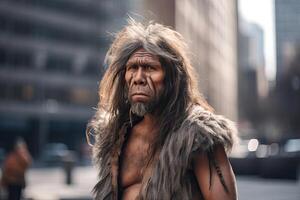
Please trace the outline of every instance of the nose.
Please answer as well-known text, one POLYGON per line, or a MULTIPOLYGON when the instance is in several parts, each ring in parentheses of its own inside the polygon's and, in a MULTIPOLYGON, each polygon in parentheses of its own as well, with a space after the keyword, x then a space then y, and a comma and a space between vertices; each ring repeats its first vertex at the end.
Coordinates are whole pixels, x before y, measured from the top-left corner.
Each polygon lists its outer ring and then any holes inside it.
POLYGON ((145 74, 146 75, 142 67, 139 67, 137 71, 133 74, 133 78, 134 84, 139 85, 145 85, 146 83, 146 78, 145 74))

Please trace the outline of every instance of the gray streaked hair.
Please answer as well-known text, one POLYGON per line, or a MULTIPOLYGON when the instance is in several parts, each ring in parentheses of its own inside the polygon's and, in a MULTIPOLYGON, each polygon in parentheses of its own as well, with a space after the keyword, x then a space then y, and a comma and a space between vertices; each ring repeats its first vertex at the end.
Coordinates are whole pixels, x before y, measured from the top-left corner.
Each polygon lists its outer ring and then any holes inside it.
POLYGON ((187 115, 190 108, 195 105, 199 105, 205 109, 212 111, 212 109, 207 103, 200 93, 197 86, 197 78, 190 61, 187 46, 180 34, 170 28, 157 23, 151 22, 144 24, 137 22, 129 18, 128 23, 120 32, 116 34, 115 39, 109 49, 106 56, 105 61, 108 67, 100 84, 99 91, 99 101, 97 111, 87 127, 87 134, 94 132, 101 140, 97 148, 100 149, 97 155, 96 162, 106 162, 111 151, 119 137, 119 132, 122 125, 130 120, 130 104, 127 98, 128 91, 125 80, 125 67, 128 60, 135 51, 142 48, 151 53, 157 55, 165 72, 164 88, 159 105, 157 116, 159 134, 157 139, 152 146, 151 153, 153 157, 156 150, 162 147, 168 135, 177 130, 187 115))

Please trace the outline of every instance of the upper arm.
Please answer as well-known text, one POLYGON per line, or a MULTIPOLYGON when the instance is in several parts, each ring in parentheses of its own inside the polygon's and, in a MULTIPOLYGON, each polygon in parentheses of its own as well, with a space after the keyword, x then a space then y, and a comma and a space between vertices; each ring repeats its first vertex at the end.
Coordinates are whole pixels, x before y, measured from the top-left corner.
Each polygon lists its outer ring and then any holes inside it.
POLYGON ((228 190, 227 192, 222 184, 219 176, 215 167, 214 166, 210 166, 207 153, 201 152, 196 152, 193 158, 193 169, 196 176, 197 181, 202 193, 205 200, 215 200, 219 199, 228 200, 233 200, 237 199, 235 177, 228 159, 223 146, 218 146, 214 148, 213 155, 214 158, 218 164, 224 178, 224 181, 228 190), (211 168, 211 173, 210 171, 211 168))

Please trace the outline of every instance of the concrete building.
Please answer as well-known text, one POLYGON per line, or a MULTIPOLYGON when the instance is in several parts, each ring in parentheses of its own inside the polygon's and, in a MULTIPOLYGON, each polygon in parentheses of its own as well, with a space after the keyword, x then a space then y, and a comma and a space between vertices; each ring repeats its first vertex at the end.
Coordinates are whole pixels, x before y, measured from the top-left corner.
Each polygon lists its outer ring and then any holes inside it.
POLYGON ((276 37, 277 71, 276 77, 278 82, 282 75, 288 71, 288 67, 296 54, 296 50, 300 45, 300 1, 296 0, 275 0, 275 15, 276 37))
POLYGON ((237 54, 237 4, 235 0, 226 1, 212 0, 209 1, 205 0, 194 1, 184 0, 176 0, 176 28, 187 40, 193 56, 194 65, 196 66, 200 80, 199 85, 202 91, 207 98, 210 104, 215 108, 217 112, 225 115, 236 121, 237 119, 237 54))
POLYGON ((262 103, 262 100, 267 97, 268 93, 268 83, 265 71, 264 46, 264 33, 262 29, 258 24, 250 23, 240 18, 239 23, 239 38, 238 42, 239 72, 239 118, 241 122, 249 122, 256 124, 256 121, 260 119, 260 115, 259 111, 262 103))
POLYGON ((1 90, 0 99, 0 148, 13 135, 19 135, 24 137, 34 155, 38 155, 46 142, 63 142, 73 149, 79 149, 85 137, 85 127, 88 120, 92 115, 97 102, 97 86, 103 72, 102 62, 109 43, 109 32, 119 30, 127 11, 127 2, 122 0, 58 0, 44 1, 28 0, 24 1, 16 0, 1 0, 0 5, 0 86, 1 90))
POLYGON ((276 110, 278 114, 277 119, 278 123, 277 124, 281 133, 284 133, 282 137, 299 137, 300 129, 299 123, 300 117, 300 108, 299 104, 300 98, 300 36, 300 1, 294 0, 275 0, 275 17, 276 35, 277 63, 276 88, 275 88, 277 100, 276 110))

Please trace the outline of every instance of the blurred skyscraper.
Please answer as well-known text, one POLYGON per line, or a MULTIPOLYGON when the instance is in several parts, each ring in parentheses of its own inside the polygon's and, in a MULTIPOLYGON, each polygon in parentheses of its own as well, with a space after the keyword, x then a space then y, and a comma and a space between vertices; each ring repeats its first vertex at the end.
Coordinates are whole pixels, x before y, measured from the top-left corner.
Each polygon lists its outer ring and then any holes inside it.
POLYGON ((276 37, 277 59, 277 70, 275 95, 276 99, 276 106, 278 126, 285 137, 300 137, 300 106, 299 101, 300 103, 300 1, 296 0, 275 0, 275 13, 276 37))
POLYGON ((239 20, 239 54, 238 52, 239 62, 239 117, 241 121, 249 121, 255 124, 259 121, 260 110, 262 102, 268 95, 268 83, 265 71, 264 46, 264 33, 262 29, 259 25, 247 22, 241 18, 239 20))
POLYGON ((290 65, 297 53, 296 51, 300 48, 300 0, 275 0, 275 18, 276 32, 277 66, 277 81, 287 72, 290 65))
POLYGON ((176 27, 183 35, 187 40, 191 48, 191 51, 194 56, 194 64, 197 68, 198 73, 200 80, 199 85, 205 96, 207 96, 209 103, 219 112, 229 117, 234 120, 237 120, 238 107, 237 106, 237 5, 236 0, 223 1, 217 0, 201 0, 197 1, 183 0, 176 0, 176 27))
POLYGON ((36 156, 46 142, 65 142, 72 148, 78 148, 84 137, 85 125, 94 112, 92 108, 97 105, 97 84, 103 72, 102 64, 104 55, 109 43, 109 33, 120 29, 121 24, 124 24, 127 8, 127 1, 121 0, 49 0, 45 1, 33 0, 1 0, 0 5, 0 127, 0 148, 11 135, 21 135, 26 139, 31 150, 36 156))
MULTIPOLYGON (((148 18, 153 19, 166 25, 174 27, 181 33, 188 43, 191 51, 194 65, 198 73, 199 79, 199 86, 211 105, 216 109, 218 113, 224 114, 232 119, 236 120, 238 111, 237 108, 237 4, 236 0, 231 0, 227 1, 223 0, 169 0, 165 1, 155 0, 142 0, 143 4, 135 7, 133 11, 148 18)), ((137 0, 131 0, 131 2, 142 2, 137 0)))

